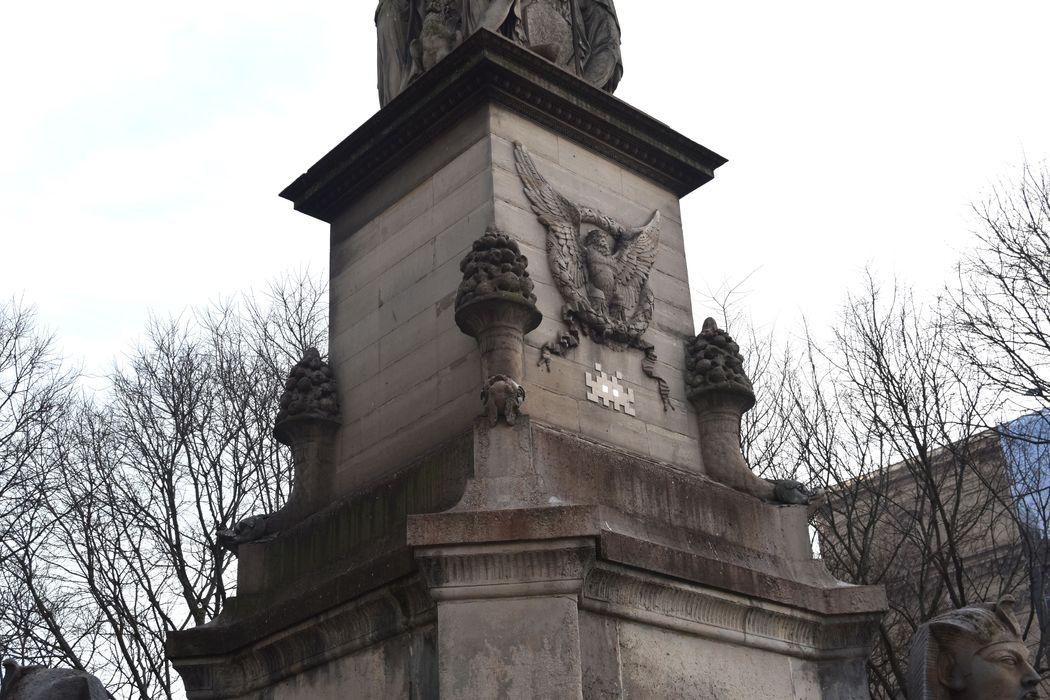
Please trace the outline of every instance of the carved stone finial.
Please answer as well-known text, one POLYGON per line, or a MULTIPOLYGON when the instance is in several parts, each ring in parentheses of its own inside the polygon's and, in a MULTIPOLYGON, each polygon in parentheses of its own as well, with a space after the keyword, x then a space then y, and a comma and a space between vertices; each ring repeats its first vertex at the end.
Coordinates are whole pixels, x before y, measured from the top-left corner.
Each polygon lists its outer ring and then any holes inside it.
POLYGON ((276 420, 274 435, 283 444, 290 445, 291 438, 286 428, 286 422, 299 419, 313 419, 338 423, 340 419, 339 403, 335 381, 330 366, 323 361, 317 348, 309 348, 300 362, 295 365, 290 372, 279 404, 280 408, 276 420))
POLYGON ((317 348, 308 348, 302 359, 291 369, 281 397, 273 434, 278 441, 291 448, 294 472, 292 492, 284 506, 275 512, 254 515, 227 527, 217 527, 216 540, 219 545, 237 556, 240 545, 266 540, 321 509, 331 496, 330 482, 334 473, 334 437, 340 422, 340 411, 336 383, 330 366, 322 360, 317 348))
POLYGON ((674 410, 668 384, 656 371, 657 356, 653 345, 644 338, 655 312, 655 295, 648 282, 660 249, 661 214, 656 210, 647 224, 633 229, 595 209, 572 201, 560 193, 542 176, 526 146, 515 143, 515 162, 523 190, 539 220, 547 230, 548 261, 555 284, 564 301, 562 316, 568 328, 542 347, 540 361, 550 372, 552 356, 563 356, 579 345, 581 335, 589 337, 593 342, 616 351, 642 350, 642 371, 656 382, 665 411, 674 410), (581 225, 587 231, 581 237, 581 225))
POLYGON ((537 309, 533 283, 527 270, 528 261, 515 240, 491 226, 472 246, 460 265, 463 276, 456 298, 455 319, 459 329, 477 340, 481 353, 483 382, 482 401, 494 426, 502 416, 513 426, 524 398, 524 391, 519 384, 524 378, 524 335, 538 326, 543 316, 537 309))
POLYGON ((533 293, 534 285, 527 270, 528 260, 522 253, 516 241, 506 234, 490 226, 485 234, 474 242, 471 250, 459 265, 464 277, 458 289, 455 305, 457 312, 469 303, 481 299, 495 297, 511 300, 534 306, 537 298, 533 293))
POLYGON ((912 641, 908 678, 908 697, 920 700, 1035 700, 1040 677, 1030 663, 1029 652, 1021 636, 1020 627, 1012 612, 1013 597, 1005 596, 995 603, 980 603, 947 612, 932 619, 917 629, 912 641))
POLYGON ((520 409, 525 399, 525 389, 511 378, 503 375, 495 375, 489 378, 482 390, 481 397, 491 426, 497 425, 500 418, 504 419, 508 425, 515 425, 520 409))
POLYGON ((685 376, 687 396, 696 408, 704 470, 715 481, 768 502, 784 505, 804 505, 816 509, 824 500, 823 490, 811 490, 798 481, 785 479, 772 481, 760 478, 751 471, 741 450, 741 417, 756 404, 752 383, 746 373, 739 346, 726 331, 720 329, 714 319, 707 318, 700 333, 692 340, 687 342, 685 376))
POLYGON ((755 401, 753 387, 744 368, 744 359, 740 352, 740 347, 725 330, 720 329, 713 318, 707 318, 704 323, 701 332, 687 344, 686 363, 686 376, 687 394, 690 399, 695 399, 706 393, 716 391, 728 391, 738 393, 745 397, 745 411, 753 407, 755 401))

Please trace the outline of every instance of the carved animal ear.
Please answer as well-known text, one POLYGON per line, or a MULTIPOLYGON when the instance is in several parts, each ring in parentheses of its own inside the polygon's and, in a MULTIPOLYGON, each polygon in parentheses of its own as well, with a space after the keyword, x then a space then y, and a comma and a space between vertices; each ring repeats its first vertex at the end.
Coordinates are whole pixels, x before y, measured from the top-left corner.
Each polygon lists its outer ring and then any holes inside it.
POLYGON ((520 400, 524 400, 525 398, 525 388, 519 385, 517 388, 516 392, 517 396, 520 400))
POLYGON ((0 684, 0 695, 6 696, 6 693, 12 690, 16 682, 23 672, 20 665, 12 659, 4 659, 2 664, 3 668, 3 678, 0 684))
POLYGON ((959 666, 953 653, 944 651, 937 657, 937 675, 939 683, 944 687, 954 691, 960 691, 964 689, 966 685, 959 666))

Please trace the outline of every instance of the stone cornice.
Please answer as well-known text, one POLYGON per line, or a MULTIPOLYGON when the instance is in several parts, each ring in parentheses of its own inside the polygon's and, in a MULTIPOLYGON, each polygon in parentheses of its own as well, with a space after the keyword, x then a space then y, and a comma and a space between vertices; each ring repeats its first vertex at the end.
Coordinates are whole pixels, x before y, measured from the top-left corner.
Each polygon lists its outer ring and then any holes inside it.
POLYGON ((435 608, 422 581, 417 577, 409 577, 270 636, 264 637, 235 654, 227 656, 210 655, 177 657, 172 661, 183 680, 188 696, 196 700, 217 700, 245 695, 272 687, 288 678, 421 626, 432 625, 436 619, 435 608))
POLYGON ((694 585, 630 568, 598 561, 587 575, 580 598, 580 608, 649 625, 674 629, 702 637, 814 660, 846 659, 866 656, 871 645, 876 623, 882 615, 882 611, 865 611, 860 613, 830 616, 817 615, 735 594, 694 585))
POLYGON ((595 558, 595 546, 592 538, 572 538, 540 541, 418 548, 415 555, 422 575, 430 589, 430 595, 436 601, 566 594, 575 594, 579 591, 587 570, 595 558))
POLYGON ((740 592, 755 599, 832 616, 847 613, 872 613, 881 615, 887 605, 884 589, 876 586, 857 586, 838 583, 827 572, 822 562, 812 560, 801 562, 769 557, 724 541, 708 540, 697 533, 692 536, 694 552, 659 543, 653 537, 661 529, 659 525, 636 520, 608 508, 589 506, 562 506, 532 509, 415 515, 408 518, 408 541, 418 552, 467 543, 476 545, 527 540, 535 541, 592 537, 597 539, 598 559, 668 576, 717 589, 740 592), (626 532, 631 530, 639 532, 635 537, 626 532))
POLYGON ((712 179, 715 170, 727 160, 638 110, 553 65, 541 57, 493 33, 480 30, 386 106, 280 193, 293 202, 297 210, 329 223, 355 197, 398 167, 406 158, 483 102, 496 102, 664 186, 681 197, 712 179))
POLYGON ((170 658, 178 660, 200 656, 208 657, 242 652, 262 637, 279 634, 284 630, 302 624, 313 616, 325 615, 329 610, 390 583, 413 575, 417 571, 409 548, 395 547, 389 553, 340 572, 336 575, 308 585, 290 586, 284 597, 267 601, 260 609, 241 610, 236 599, 228 600, 228 608, 220 617, 208 624, 168 633, 166 641, 166 652, 170 658))

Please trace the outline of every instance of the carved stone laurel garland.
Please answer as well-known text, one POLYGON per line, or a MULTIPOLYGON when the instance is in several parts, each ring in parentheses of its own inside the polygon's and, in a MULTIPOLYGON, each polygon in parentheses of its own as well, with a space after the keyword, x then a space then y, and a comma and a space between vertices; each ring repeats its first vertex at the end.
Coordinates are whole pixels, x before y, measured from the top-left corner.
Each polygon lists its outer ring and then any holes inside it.
POLYGON ((653 316, 655 297, 648 283, 659 245, 661 214, 656 211, 647 225, 637 228, 628 228, 601 212, 571 202, 555 190, 538 171, 525 146, 515 143, 515 163, 525 192, 537 217, 547 230, 548 259, 555 283, 564 300, 563 317, 568 329, 543 346, 539 363, 549 369, 552 355, 564 356, 578 346, 581 334, 600 344, 617 351, 636 349, 643 352, 642 371, 656 381, 665 411, 674 409, 669 399, 669 385, 655 371, 657 356, 653 345, 643 339, 653 316))

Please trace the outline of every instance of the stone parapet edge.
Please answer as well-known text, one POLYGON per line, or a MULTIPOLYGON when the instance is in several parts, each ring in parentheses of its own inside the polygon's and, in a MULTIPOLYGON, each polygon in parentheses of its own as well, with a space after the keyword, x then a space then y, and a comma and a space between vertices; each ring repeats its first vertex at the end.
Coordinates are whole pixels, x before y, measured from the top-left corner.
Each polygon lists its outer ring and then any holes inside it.
MULTIPOLYGON (((183 681, 189 700, 213 700, 235 697, 272 687, 288 678, 424 625, 433 624, 436 619, 435 607, 428 595, 426 586, 418 576, 411 576, 358 597, 343 605, 305 620, 234 653, 181 657, 172 659, 183 681)), ((223 629, 212 629, 212 634, 221 634, 223 629)))

